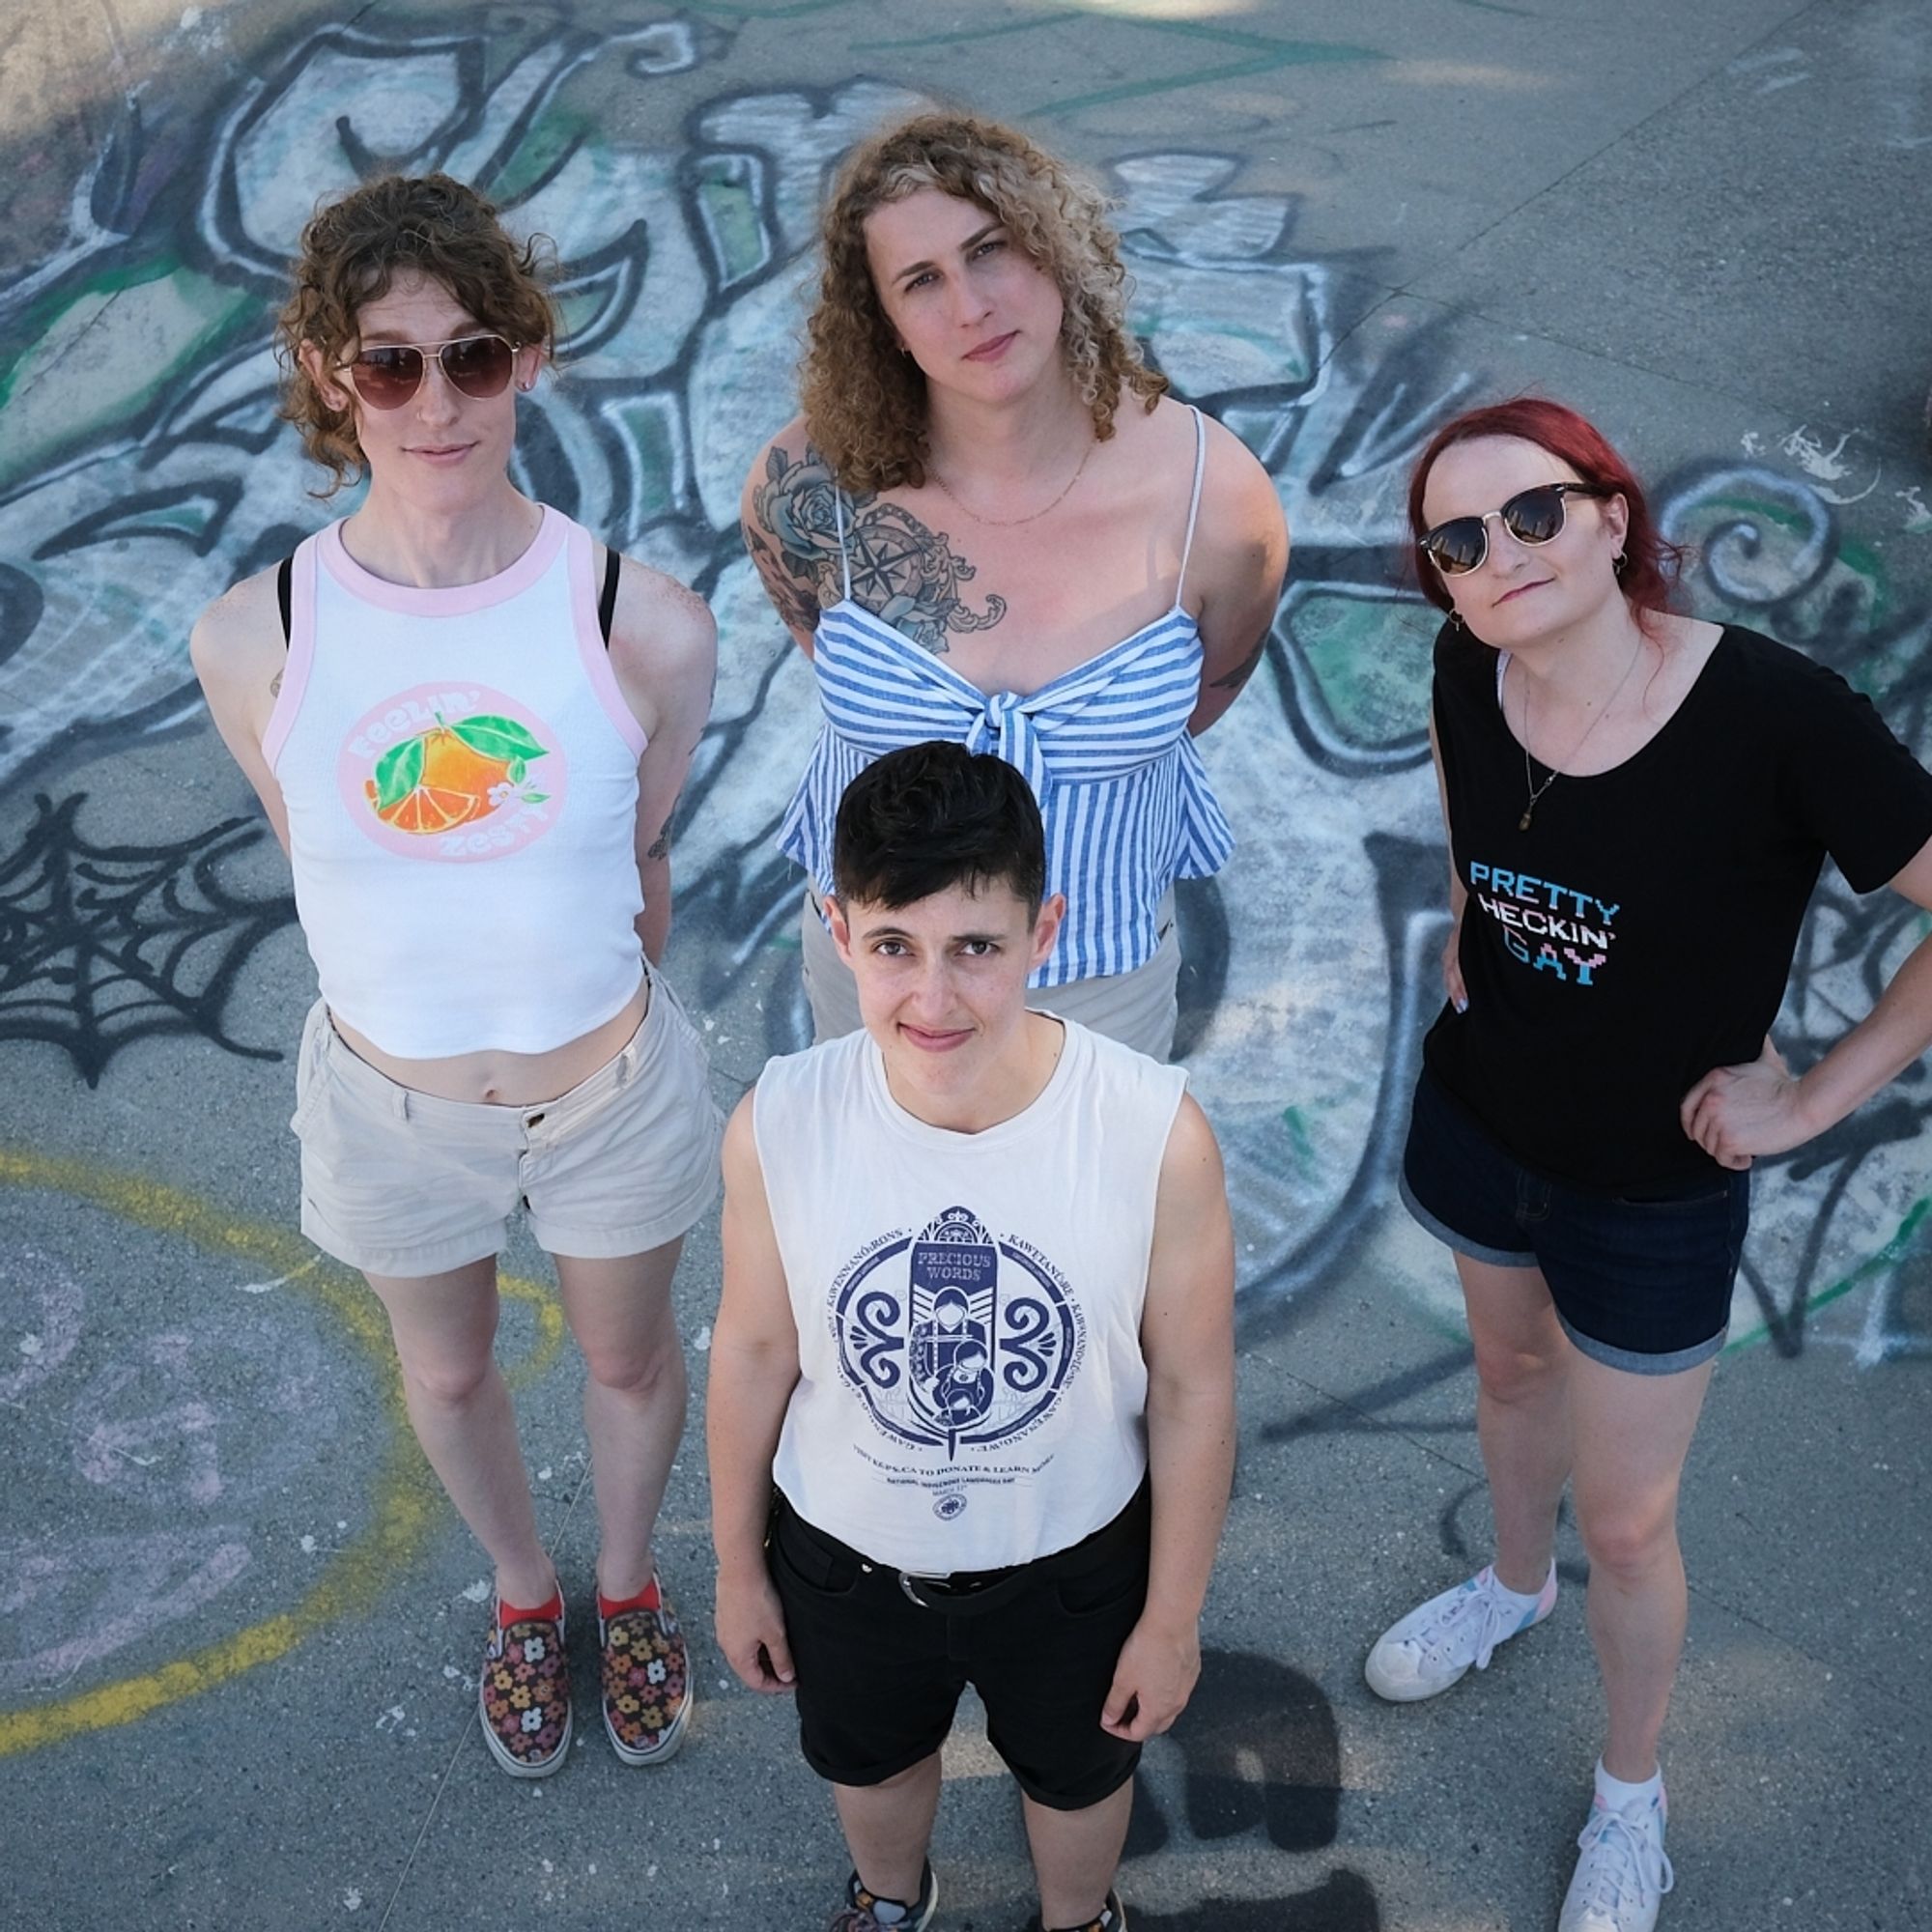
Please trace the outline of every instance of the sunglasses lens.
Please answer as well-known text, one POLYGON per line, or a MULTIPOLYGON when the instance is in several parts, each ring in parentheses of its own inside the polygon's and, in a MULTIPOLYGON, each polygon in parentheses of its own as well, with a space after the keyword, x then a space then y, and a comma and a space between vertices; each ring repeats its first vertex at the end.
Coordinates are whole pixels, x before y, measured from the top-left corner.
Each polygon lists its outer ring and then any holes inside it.
POLYGON ((1501 519, 1513 536, 1525 545, 1535 546, 1548 543, 1562 531, 1565 519, 1564 492, 1552 487, 1538 487, 1519 494, 1501 508, 1501 519))
POLYGON ((1452 520, 1428 532, 1422 541, 1422 548, 1443 574, 1449 576, 1464 574, 1477 568, 1486 554, 1487 541, 1484 521, 1473 516, 1452 520))
POLYGON ((384 410, 393 409, 410 402, 421 383, 423 372, 422 353, 411 346, 396 345, 365 349, 355 357, 353 364, 356 393, 367 406, 384 410))
POLYGON ((459 392, 472 399, 490 399, 501 394, 510 382, 515 355, 510 346, 501 336, 484 335, 448 343, 441 348, 440 358, 444 375, 459 392))

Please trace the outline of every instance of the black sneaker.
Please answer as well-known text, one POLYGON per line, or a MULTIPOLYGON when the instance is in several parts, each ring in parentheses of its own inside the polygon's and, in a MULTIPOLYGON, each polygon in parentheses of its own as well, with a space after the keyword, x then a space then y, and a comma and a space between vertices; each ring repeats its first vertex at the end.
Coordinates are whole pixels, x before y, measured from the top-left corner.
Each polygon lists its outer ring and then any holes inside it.
POLYGON ((848 1877, 846 1904, 830 1920, 828 1932, 921 1932, 929 1924, 937 1906, 937 1886, 929 1861, 923 1868, 919 1895, 912 1903, 881 1897, 865 1889, 856 1870, 848 1877))
MULTIPOLYGON (((1127 1922, 1126 1917, 1116 1892, 1110 1889, 1099 1916, 1087 1921, 1076 1927, 1052 1928, 1052 1932, 1126 1932, 1127 1922)), ((1042 1922, 1036 1919, 1035 1924, 1037 1932, 1042 1922)))

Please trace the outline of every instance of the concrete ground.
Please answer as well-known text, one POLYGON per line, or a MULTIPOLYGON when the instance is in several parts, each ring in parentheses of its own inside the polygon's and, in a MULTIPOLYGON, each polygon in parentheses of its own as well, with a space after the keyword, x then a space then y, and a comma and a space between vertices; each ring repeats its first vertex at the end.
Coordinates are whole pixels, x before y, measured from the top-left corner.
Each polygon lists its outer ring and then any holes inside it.
MULTIPOLYGON (((1428 429, 1464 400, 1531 386, 1575 400, 1630 449, 1694 561, 1690 599, 1836 664, 1932 755, 1932 484, 1922 410, 1932 372, 1932 18, 1911 0, 1635 0, 1617 8, 1448 0, 615 0, 543 7, 17 2, 0 29, 0 1921, 43 1929, 819 1925, 845 1870, 828 1802, 797 1756, 787 1709, 734 1688, 711 1643, 700 1385, 719 1272, 714 1224, 693 1236, 676 1297, 699 1392, 662 1526, 665 1566, 694 1635, 699 1704, 689 1749, 662 1772, 620 1768, 591 1722, 559 1777, 520 1785, 496 1773, 475 1734, 485 1566, 412 1450, 373 1301, 296 1235, 290 1050, 313 988, 280 862, 193 696, 184 638, 197 608, 327 517, 274 412, 267 331, 281 265, 312 201, 372 165, 449 166, 558 241, 578 358, 532 402, 521 443, 531 487, 710 595, 724 637, 717 718, 681 828, 673 976, 704 1018, 723 1101, 800 1034, 793 882, 769 841, 810 734, 810 687, 750 582, 731 526, 745 463, 786 409, 799 276, 825 165, 885 113, 937 96, 1019 119, 1116 189, 1141 331, 1179 389, 1234 424, 1279 480, 1297 558, 1264 672, 1206 750, 1243 846, 1222 880, 1185 895, 1185 1057, 1228 1150, 1243 1261, 1240 1466, 1194 1707, 1148 1754, 1123 1890, 1154 1932, 1481 1932, 1552 1925, 1602 1726, 1573 1534, 1556 1618, 1439 1704, 1385 1708, 1360 1683, 1360 1658, 1386 1620, 1483 1560, 1488 1532, 1465 1347, 1447 1264, 1393 1203, 1391 1169, 1441 927, 1439 838, 1421 735, 1431 625, 1401 577, 1400 487, 1428 429)), ((1666 1746, 1679 1883, 1664 1922, 1710 1932, 1918 1927, 1929 1906, 1932 1140, 1923 1065, 1851 1123, 1765 1170, 1732 1331, 1686 1481, 1691 1634, 1666 1746)), ((546 1263, 522 1234, 507 1256, 503 1333, 544 1524, 580 1604, 594 1556, 578 1389, 546 1263)), ((1827 873, 1777 1036, 1802 1063, 1835 1037, 1927 923, 1827 873)), ((954 1740, 937 1846, 948 1928, 1017 1926, 1027 1895, 1014 1795, 969 1718, 954 1740)))

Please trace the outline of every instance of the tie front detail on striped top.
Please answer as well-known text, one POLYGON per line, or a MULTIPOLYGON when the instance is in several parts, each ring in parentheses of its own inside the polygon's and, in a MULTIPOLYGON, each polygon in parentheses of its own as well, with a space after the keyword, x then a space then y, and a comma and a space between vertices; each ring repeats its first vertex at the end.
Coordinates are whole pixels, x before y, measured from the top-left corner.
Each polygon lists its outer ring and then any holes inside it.
POLYGON ((1186 726, 1198 696, 1204 650, 1195 619, 1178 603, 1139 632, 1030 694, 985 693, 848 597, 822 612, 812 658, 825 716, 824 728, 781 829, 781 849, 806 868, 821 894, 831 892, 833 829, 842 790, 871 759, 911 743, 944 739, 1000 756, 1024 774, 1041 808, 1047 838, 1048 890, 1065 894, 1068 912, 1056 949, 1030 982, 1041 988, 1128 971, 1148 962, 1157 948, 1156 911, 1175 879, 1208 876, 1224 866, 1235 842, 1186 726))

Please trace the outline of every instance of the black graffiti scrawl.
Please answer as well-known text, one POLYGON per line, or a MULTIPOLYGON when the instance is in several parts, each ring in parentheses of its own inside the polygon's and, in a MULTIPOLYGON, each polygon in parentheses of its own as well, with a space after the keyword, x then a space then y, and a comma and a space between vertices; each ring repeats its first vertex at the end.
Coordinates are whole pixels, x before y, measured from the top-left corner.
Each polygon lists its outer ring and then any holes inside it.
MULTIPOLYGON (((708 597, 722 631, 719 698, 679 820, 678 971, 697 1006, 754 1059, 802 1044, 797 877, 772 841, 819 716, 809 668, 784 638, 742 549, 736 506, 751 456, 786 412, 826 170, 873 126, 921 102, 891 84, 697 90, 732 39, 716 9, 635 24, 570 5, 507 11, 459 5, 301 24, 234 59, 212 10, 185 10, 174 84, 150 88, 24 233, 48 237, 0 290, 0 791, 200 716, 185 642, 196 611, 332 515, 277 408, 270 324, 289 257, 313 201, 380 167, 443 168, 477 183, 518 229, 554 238, 569 330, 559 370, 520 405, 518 482, 708 597)), ((1438 1002, 1443 867, 1424 726, 1434 616, 1413 589, 1402 506, 1408 465, 1449 412, 1511 380, 1460 356, 1456 320, 1392 305, 1373 253, 1315 253, 1299 243, 1293 196, 1247 190, 1238 154, 1167 148, 1118 156, 1108 167, 1139 338, 1175 388, 1241 436, 1275 481, 1295 536, 1295 567, 1251 688, 1203 748, 1241 845, 1228 873, 1183 891, 1182 1054, 1228 1154, 1249 1332, 1297 1315, 1366 1255, 1391 1295, 1453 1329, 1461 1321, 1452 1272, 1391 1200, 1417 1037, 1438 1002)), ((1657 492, 1665 532, 1693 550, 1689 598, 1700 614, 1749 622, 1833 664, 1875 697, 1920 753, 1932 753, 1932 621, 1848 520, 1813 444, 1745 440, 1746 456, 1690 463, 1657 492)), ((1832 1298, 1861 1288, 1861 1363, 1926 1353, 1932 1335, 1917 1282, 1932 1229, 1923 1150, 1929 1088, 1913 1083, 1777 1168, 1747 1247, 1732 1329, 1794 1353, 1832 1298)), ((92 1080, 142 1027, 185 1026, 233 1050, 211 930, 162 989, 36 976, 0 1013, 0 1037, 61 1038, 92 1080)), ((1898 959, 1910 918, 1828 889, 1808 923, 1779 1039, 1805 1063, 1869 1003, 1876 966, 1898 959)))
POLYGON ((238 978, 260 943, 296 918, 291 895, 252 898, 234 892, 222 877, 227 863, 266 836, 261 824, 234 818, 174 843, 150 846, 95 844, 81 833, 77 819, 87 794, 75 792, 56 804, 43 794, 19 844, 0 858, 0 1040, 42 1040, 64 1047, 90 1086, 97 1085, 113 1055, 135 1039, 156 1035, 198 1034, 235 1055, 280 1060, 279 1050, 242 1041, 227 1030, 224 1013, 238 978))

